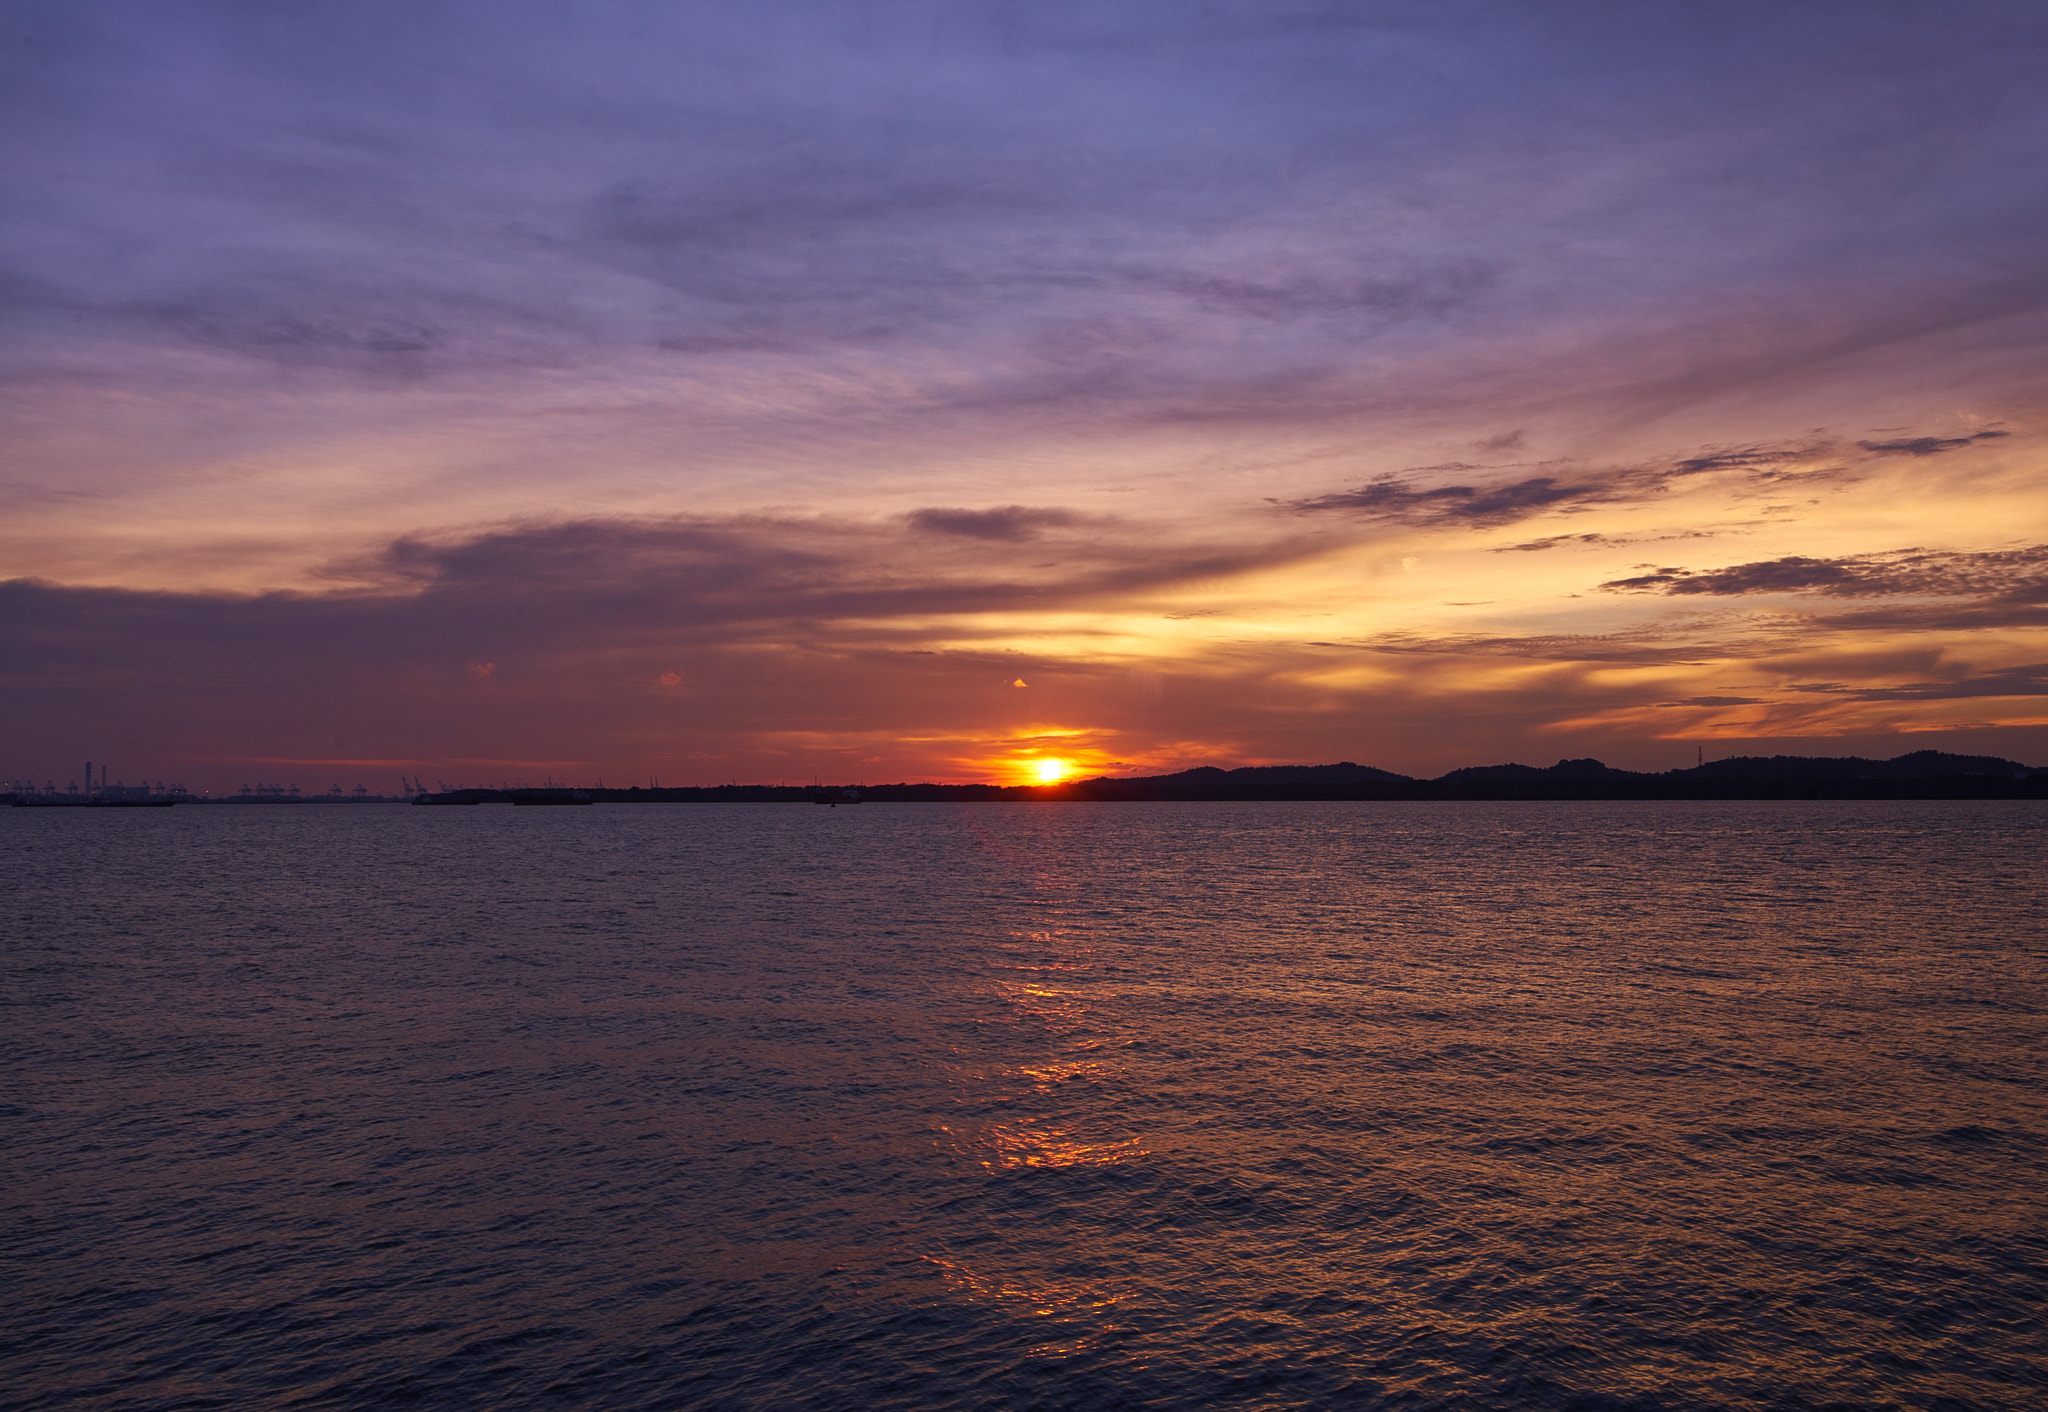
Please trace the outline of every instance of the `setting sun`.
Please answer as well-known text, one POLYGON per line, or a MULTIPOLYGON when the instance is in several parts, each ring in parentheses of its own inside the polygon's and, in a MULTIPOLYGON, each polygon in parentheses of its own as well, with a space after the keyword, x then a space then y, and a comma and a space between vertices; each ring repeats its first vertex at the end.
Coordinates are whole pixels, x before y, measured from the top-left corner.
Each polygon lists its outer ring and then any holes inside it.
POLYGON ((1033 772, 1040 783, 1057 783, 1065 778, 1070 768, 1068 762, 1054 758, 1045 758, 1033 762, 1032 767, 1033 772))

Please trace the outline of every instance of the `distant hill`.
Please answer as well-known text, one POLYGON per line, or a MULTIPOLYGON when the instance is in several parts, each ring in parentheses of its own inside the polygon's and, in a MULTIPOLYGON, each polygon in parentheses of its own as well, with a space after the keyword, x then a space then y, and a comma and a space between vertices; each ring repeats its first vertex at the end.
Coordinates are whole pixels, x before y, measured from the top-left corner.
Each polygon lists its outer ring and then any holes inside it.
POLYGON ((1926 749, 1885 761, 1850 757, 1733 757, 1657 774, 1612 769, 1596 759, 1567 759, 1542 769, 1515 764, 1460 769, 1432 781, 1417 781, 1415 798, 1464 799, 1544 798, 1559 799, 1937 798, 2048 797, 2048 772, 1993 757, 1961 756, 1926 749))
MULTIPOLYGON (((1514 763, 1456 769, 1434 780, 1418 779, 1350 762, 1311 766, 1199 767, 1160 776, 1091 779, 1050 785, 898 783, 857 787, 862 802, 1074 801, 1124 802, 1169 801, 1434 800, 2048 799, 2048 770, 1998 758, 1921 750, 1883 761, 1851 757, 1731 757, 1684 769, 1649 774, 1615 769, 1594 758, 1565 759, 1545 768, 1514 763)), ((724 786, 574 790, 590 802, 807 802, 815 792, 807 787, 733 784, 724 786)), ((438 803, 571 802, 534 796, 572 793, 567 790, 482 790, 455 791, 428 799, 438 803)))
POLYGON ((1350 799, 1383 797, 1381 791, 1401 789, 1416 783, 1406 776, 1350 762, 1313 766, 1254 766, 1226 770, 1208 765, 1168 775, 1117 779, 1103 778, 1067 785, 1035 788, 1034 797, 1046 797, 1044 789, 1086 791, 1073 796, 1104 800, 1350 799))
POLYGON ((1961 776, 2006 776, 2035 773, 2034 769, 1996 757, 1955 755, 1933 750, 1922 750, 1888 760, 1871 760, 1858 757, 1732 757, 1710 762, 1683 773, 1711 777, 1759 777, 1777 774, 1807 778, 1920 780, 1961 776))
MULTIPOLYGON (((1925 750, 1882 761, 1848 757, 1737 757, 1657 774, 1613 769, 1595 758, 1566 759, 1544 768, 1515 763, 1459 769, 1433 780, 1418 779, 1349 761, 1311 766, 1198 767, 1166 775, 1093 779, 1035 786, 888 784, 863 787, 862 798, 872 802, 924 802, 990 800, 1097 801, 1104 802, 1354 800, 1945 798, 2048 798, 2048 771, 1993 757, 1963 756, 1925 750)), ((667 797, 768 798, 802 794, 754 786, 725 787, 715 790, 649 792, 667 797)), ((598 792, 600 798, 627 797, 627 791, 598 792)))
POLYGON ((1433 780, 1416 779, 1351 763, 1309 767, 1200 768, 1166 776, 1094 780, 1005 791, 1026 797, 1113 800, 1234 799, 1353 799, 1364 800, 1896 798, 2048 798, 2048 771, 1993 757, 1965 756, 1925 750, 1882 761, 1850 757, 1736 757, 1657 774, 1613 769, 1595 758, 1565 759, 1545 768, 1515 763, 1457 769, 1433 780))

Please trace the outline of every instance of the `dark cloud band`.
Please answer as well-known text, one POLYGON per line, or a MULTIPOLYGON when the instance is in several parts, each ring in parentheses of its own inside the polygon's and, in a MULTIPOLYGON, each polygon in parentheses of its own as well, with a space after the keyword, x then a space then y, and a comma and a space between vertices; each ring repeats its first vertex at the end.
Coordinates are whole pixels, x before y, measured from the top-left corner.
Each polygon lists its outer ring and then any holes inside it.
POLYGON ((1755 594, 1807 593, 1838 597, 1934 596, 1974 597, 2011 602, 2037 602, 2048 589, 2048 545, 2017 549, 1974 552, 1932 552, 1914 549, 1831 558, 1795 556, 1700 571, 1672 567, 1600 584, 1609 592, 1653 592, 1676 596, 1726 597, 1755 594))

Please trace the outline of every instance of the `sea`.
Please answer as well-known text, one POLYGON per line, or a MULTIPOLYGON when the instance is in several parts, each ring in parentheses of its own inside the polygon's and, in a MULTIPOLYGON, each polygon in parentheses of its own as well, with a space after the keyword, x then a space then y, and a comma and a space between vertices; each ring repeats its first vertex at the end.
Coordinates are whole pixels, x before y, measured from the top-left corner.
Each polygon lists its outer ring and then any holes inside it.
POLYGON ((254 805, 0 812, 0 1133, 0 1404, 10 1409, 2018 1409, 2048 1401, 2048 803, 1815 801, 480 806, 254 805))

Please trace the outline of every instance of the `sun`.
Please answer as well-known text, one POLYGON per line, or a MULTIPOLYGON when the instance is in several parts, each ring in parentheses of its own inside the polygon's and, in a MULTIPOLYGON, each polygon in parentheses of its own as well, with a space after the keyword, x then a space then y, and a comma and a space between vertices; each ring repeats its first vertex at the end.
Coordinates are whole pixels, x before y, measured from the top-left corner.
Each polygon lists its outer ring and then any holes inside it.
POLYGON ((1047 784, 1057 783, 1064 779, 1069 771, 1070 767, 1067 761, 1055 758, 1043 758, 1032 763, 1032 768, 1039 782, 1047 784))

